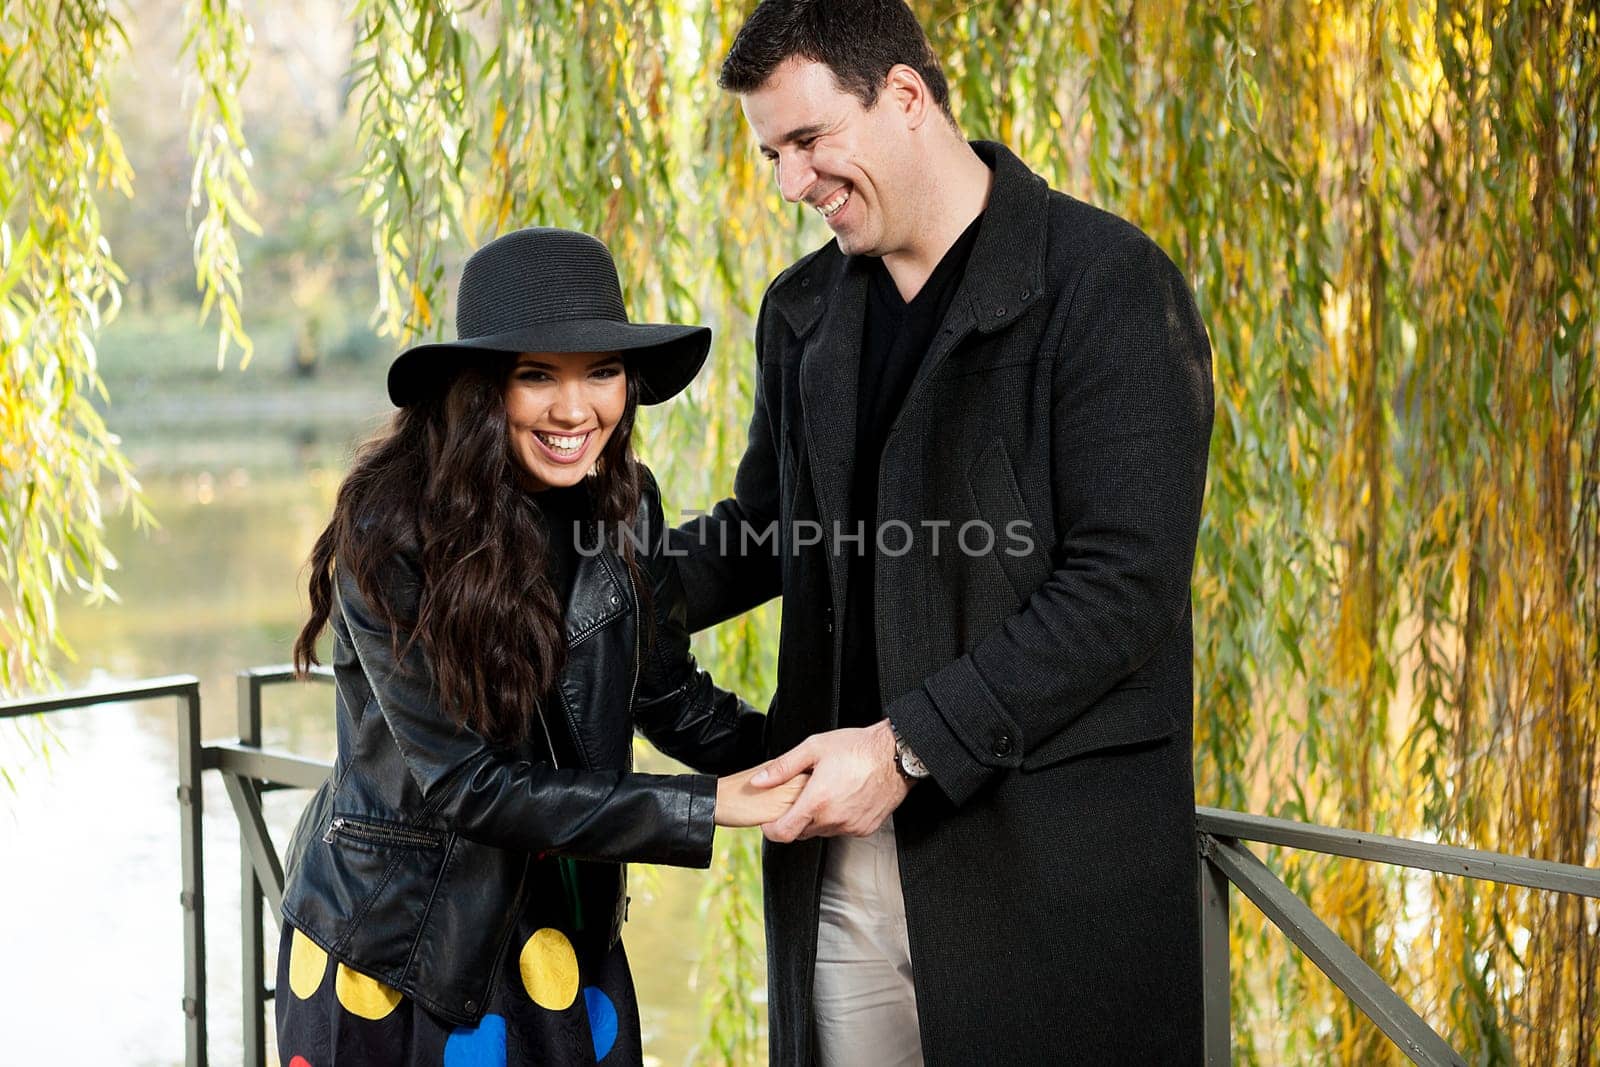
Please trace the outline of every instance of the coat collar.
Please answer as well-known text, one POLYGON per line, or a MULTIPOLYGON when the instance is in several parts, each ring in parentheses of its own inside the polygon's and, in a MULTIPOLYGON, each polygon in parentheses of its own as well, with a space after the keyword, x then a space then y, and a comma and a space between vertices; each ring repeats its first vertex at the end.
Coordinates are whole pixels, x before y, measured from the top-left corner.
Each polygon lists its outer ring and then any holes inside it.
MULTIPOLYGON (((849 514, 849 496, 856 460, 857 385, 870 261, 865 257, 846 257, 834 242, 793 266, 773 283, 767 303, 789 323, 804 347, 799 373, 804 430, 819 518, 829 532, 849 514)), ((1042 284, 1048 186, 1002 145, 976 141, 972 147, 996 173, 985 215, 964 275, 947 314, 946 325, 921 364, 905 401, 910 408, 922 384, 972 330, 990 333, 1004 328, 1039 296, 1042 284)), ((843 568, 831 568, 835 599, 843 604, 843 568)))
MULTIPOLYGON (((951 312, 952 319, 961 305, 971 311, 976 328, 986 334, 1006 327, 1042 294, 1046 243, 1049 186, 1008 149, 997 142, 971 141, 972 149, 994 172, 994 181, 977 240, 951 312)), ((767 300, 800 338, 808 334, 837 302, 852 303, 852 293, 839 291, 861 282, 860 257, 845 257, 833 242, 794 265, 774 282, 767 300)), ((852 320, 859 327, 859 315, 852 320)))

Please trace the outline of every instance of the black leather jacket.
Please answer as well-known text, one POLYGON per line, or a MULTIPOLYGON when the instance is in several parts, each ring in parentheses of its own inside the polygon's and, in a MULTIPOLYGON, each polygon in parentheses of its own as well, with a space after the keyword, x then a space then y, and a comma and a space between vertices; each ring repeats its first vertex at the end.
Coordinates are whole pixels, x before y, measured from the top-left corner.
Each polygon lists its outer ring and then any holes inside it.
MULTIPOLYGON (((429 666, 418 647, 396 664, 389 630, 378 621, 350 578, 339 576, 332 622, 338 751, 333 773, 302 814, 288 852, 283 918, 340 961, 395 988, 446 1021, 471 1025, 482 1016, 492 977, 523 907, 548 908, 565 915, 570 900, 528 900, 531 865, 575 858, 577 905, 588 920, 588 935, 616 941, 626 912, 624 861, 706 867, 711 857, 716 775, 745 768, 763 758, 764 717, 699 671, 689 649, 683 592, 670 558, 663 558, 663 514, 654 480, 646 476, 636 528, 647 547, 637 555, 651 584, 655 640, 648 648, 636 623, 640 599, 612 539, 600 554, 580 557, 564 620, 570 653, 557 692, 542 702, 533 739, 512 750, 493 746, 447 717, 437 705, 429 666), (706 774, 652 775, 631 772, 632 734, 636 727, 661 750, 706 774)), ((420 580, 416 558, 401 555, 391 590, 400 617, 414 615, 420 580)))

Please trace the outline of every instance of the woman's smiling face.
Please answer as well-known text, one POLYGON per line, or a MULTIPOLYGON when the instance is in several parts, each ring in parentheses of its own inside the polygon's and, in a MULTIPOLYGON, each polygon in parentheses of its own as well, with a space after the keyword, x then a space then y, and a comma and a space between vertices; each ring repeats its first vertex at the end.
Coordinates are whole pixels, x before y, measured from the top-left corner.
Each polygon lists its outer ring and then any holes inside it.
POLYGON ((627 382, 623 360, 618 352, 585 352, 577 353, 521 353, 505 386, 505 407, 511 451, 522 471, 524 484, 532 491, 576 485, 589 474, 624 414, 627 402, 627 382))

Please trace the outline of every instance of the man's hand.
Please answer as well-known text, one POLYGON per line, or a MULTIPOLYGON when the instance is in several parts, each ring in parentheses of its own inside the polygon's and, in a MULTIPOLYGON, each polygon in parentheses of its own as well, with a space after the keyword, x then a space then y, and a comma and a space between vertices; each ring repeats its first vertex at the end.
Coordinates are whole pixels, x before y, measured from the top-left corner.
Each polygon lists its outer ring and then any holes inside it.
POLYGON ((783 755, 767 763, 750 781, 757 788, 769 788, 809 771, 812 777, 787 813, 762 827, 765 837, 777 843, 822 836, 866 836, 876 831, 908 795, 911 786, 895 768, 895 743, 889 723, 885 719, 867 728, 844 728, 812 736, 783 755))

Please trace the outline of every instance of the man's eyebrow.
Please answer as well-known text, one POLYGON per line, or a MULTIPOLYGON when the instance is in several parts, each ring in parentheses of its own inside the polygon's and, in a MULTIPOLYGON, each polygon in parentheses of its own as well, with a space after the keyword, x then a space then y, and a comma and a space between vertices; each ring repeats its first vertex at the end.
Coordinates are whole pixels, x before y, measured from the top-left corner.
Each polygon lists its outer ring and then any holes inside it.
MULTIPOLYGON (((815 123, 790 130, 777 140, 777 144, 789 144, 814 137, 826 131, 828 127, 826 123, 815 123)), ((759 147, 765 153, 773 150, 772 146, 762 142, 759 147)))

